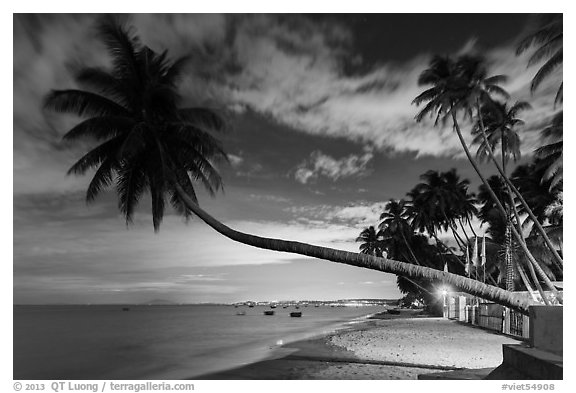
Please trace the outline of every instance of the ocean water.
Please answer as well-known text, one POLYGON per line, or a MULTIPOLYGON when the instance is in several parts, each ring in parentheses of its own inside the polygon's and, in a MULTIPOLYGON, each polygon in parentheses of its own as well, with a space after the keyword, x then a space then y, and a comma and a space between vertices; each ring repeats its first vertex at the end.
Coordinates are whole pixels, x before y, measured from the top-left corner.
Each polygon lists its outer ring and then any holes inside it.
POLYGON ((333 331, 358 321, 371 314, 383 311, 385 307, 302 307, 303 318, 291 318, 288 313, 295 308, 276 308, 274 317, 262 315, 270 307, 258 306, 253 308, 243 307, 204 305, 183 306, 130 306, 130 312, 123 311, 121 306, 16 306, 13 313, 14 333, 14 379, 185 379, 250 363, 266 358, 278 350, 279 345, 333 331), (247 315, 237 316, 236 311, 245 311, 247 315))

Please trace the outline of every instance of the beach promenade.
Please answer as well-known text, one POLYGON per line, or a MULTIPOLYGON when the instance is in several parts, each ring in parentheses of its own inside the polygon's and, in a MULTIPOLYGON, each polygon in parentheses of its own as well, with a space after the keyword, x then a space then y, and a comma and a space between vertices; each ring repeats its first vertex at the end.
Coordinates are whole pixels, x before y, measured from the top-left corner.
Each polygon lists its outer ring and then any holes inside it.
POLYGON ((495 368, 502 363, 502 344, 517 344, 518 340, 455 321, 439 318, 422 317, 412 310, 403 310, 402 314, 398 316, 383 314, 344 330, 322 337, 296 342, 283 346, 275 358, 234 369, 202 376, 195 379, 387 379, 415 379, 422 374, 465 369, 495 368))

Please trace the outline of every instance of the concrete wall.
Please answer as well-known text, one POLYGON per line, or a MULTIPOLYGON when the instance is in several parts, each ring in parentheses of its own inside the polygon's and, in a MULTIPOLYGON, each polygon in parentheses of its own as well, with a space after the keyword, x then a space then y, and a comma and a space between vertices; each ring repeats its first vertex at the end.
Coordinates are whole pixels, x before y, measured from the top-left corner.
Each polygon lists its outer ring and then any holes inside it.
POLYGON ((530 346, 562 356, 563 352, 563 307, 559 306, 532 306, 529 308, 530 320, 530 346))

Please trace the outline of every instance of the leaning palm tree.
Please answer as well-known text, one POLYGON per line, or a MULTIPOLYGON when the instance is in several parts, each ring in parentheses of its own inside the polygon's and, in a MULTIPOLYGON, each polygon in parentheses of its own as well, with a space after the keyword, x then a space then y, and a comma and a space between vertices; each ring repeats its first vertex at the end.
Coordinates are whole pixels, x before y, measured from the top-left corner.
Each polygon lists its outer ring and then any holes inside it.
MULTIPOLYGON (((517 48, 517 54, 519 55, 534 46, 539 46, 531 55, 528 62, 528 67, 545 60, 544 64, 541 66, 533 78, 531 84, 531 91, 534 92, 545 79, 555 70, 563 64, 563 14, 543 14, 537 16, 536 27, 533 31, 520 42, 517 48)), ((561 82, 555 98, 555 103, 562 102, 563 88, 563 83, 561 82)))
MULTIPOLYGON (((471 154, 463 137, 458 120, 457 112, 462 112, 466 115, 472 116, 474 109, 479 110, 481 102, 487 102, 491 100, 491 93, 507 97, 507 93, 498 85, 506 78, 500 75, 487 77, 482 58, 471 56, 462 56, 456 62, 450 58, 436 56, 431 60, 429 68, 422 72, 417 83, 421 85, 428 85, 432 86, 415 98, 413 104, 426 104, 416 117, 417 122, 428 116, 435 117, 435 125, 441 119, 445 119, 450 115, 455 130, 467 157, 481 180, 486 186, 492 198, 501 212, 505 215, 506 211, 490 187, 471 154)), ((523 251, 539 274, 546 282, 547 286, 561 302, 562 297, 542 270, 528 248, 522 236, 514 226, 511 227, 512 233, 519 243, 523 251)), ((517 189, 510 183, 509 185, 522 202, 523 200, 517 189)), ((548 246, 553 248, 552 243, 544 236, 548 246)), ((481 129, 483 137, 485 138, 484 128, 481 122, 481 129)), ((496 161, 496 166, 502 174, 501 168, 496 161)), ((490 154, 491 159, 495 160, 494 155, 490 154)))
POLYGON ((187 217, 194 214, 219 233, 235 241, 258 248, 292 253, 409 277, 443 281, 464 291, 502 304, 526 313, 533 301, 495 287, 451 273, 385 258, 322 247, 299 242, 257 236, 237 231, 217 220, 200 207, 195 192, 195 185, 198 181, 211 192, 221 188, 221 180, 213 164, 214 160, 224 160, 226 156, 219 143, 209 130, 221 128, 223 123, 214 111, 196 108, 182 111, 179 106, 180 100, 176 88, 177 76, 184 66, 185 60, 169 61, 166 52, 159 54, 140 43, 136 36, 113 20, 107 19, 101 23, 99 31, 112 59, 112 70, 85 68, 76 74, 76 80, 90 90, 58 90, 48 94, 45 107, 60 112, 74 114, 88 118, 68 132, 66 139, 95 138, 102 142, 79 160, 71 169, 71 173, 82 174, 95 167, 96 172, 88 189, 88 201, 92 200, 102 190, 115 184, 121 212, 130 223, 137 203, 146 191, 151 193, 154 228, 159 229, 167 195, 177 211, 187 217))

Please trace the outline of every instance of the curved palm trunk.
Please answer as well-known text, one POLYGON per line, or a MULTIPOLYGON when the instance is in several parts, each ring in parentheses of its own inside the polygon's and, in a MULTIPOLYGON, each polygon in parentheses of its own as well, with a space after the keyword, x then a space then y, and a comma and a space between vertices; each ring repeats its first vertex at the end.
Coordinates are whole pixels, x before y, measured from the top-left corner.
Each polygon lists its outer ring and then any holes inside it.
POLYGON ((445 219, 449 226, 453 234, 453 236, 458 246, 462 251, 464 242, 462 238, 458 235, 456 231, 452 221, 449 220, 445 212, 443 211, 442 210, 443 218, 445 219))
POLYGON ((470 244, 470 239, 465 230, 464 224, 463 223, 461 219, 458 220, 458 221, 465 237, 466 237, 466 240, 467 244, 470 244))
MULTIPOLYGON (((481 180, 485 185, 495 203, 501 212, 506 216, 506 212, 496 195, 479 169, 469 150, 463 137, 454 111, 452 110, 451 112, 455 130, 467 156, 468 159, 481 180)), ((563 299, 562 295, 558 292, 535 259, 514 227, 512 227, 512 233, 518 241, 524 252, 540 276, 544 281, 549 289, 562 305, 563 299)))
MULTIPOLYGON (((563 260, 559 255, 544 229, 537 219, 519 191, 518 190, 506 175, 503 169, 498 162, 491 149, 487 148, 486 150, 491 158, 500 174, 508 186, 516 195, 526 210, 526 211, 544 240, 549 249, 553 255, 554 259, 563 267, 563 260)), ((476 104, 479 116, 480 128, 483 139, 486 146, 490 146, 486 135, 480 110, 479 102, 477 99, 476 104)))
POLYGON ((421 265, 415 255, 403 232, 401 229, 400 232, 404 242, 406 245, 410 253, 412 258, 417 265, 421 266, 421 265))
POLYGON ((475 237, 478 237, 471 224, 471 221, 469 217, 466 217, 466 218, 468 225, 475 237))
POLYGON ((318 246, 292 241, 262 237, 244 233, 230 228, 214 218, 202 209, 190 198, 179 184, 175 183, 175 187, 181 199, 192 212, 219 233, 232 240, 255 247, 269 250, 293 253, 326 260, 353 266, 361 267, 404 276, 411 278, 422 278, 437 281, 442 281, 455 287, 467 293, 487 299, 519 311, 524 314, 528 314, 528 307, 537 303, 529 299, 493 286, 487 285, 475 280, 454 274, 430 268, 378 257, 318 246))

